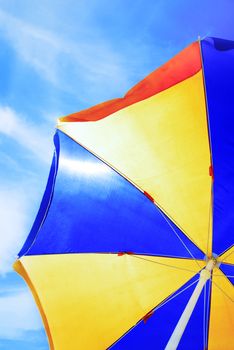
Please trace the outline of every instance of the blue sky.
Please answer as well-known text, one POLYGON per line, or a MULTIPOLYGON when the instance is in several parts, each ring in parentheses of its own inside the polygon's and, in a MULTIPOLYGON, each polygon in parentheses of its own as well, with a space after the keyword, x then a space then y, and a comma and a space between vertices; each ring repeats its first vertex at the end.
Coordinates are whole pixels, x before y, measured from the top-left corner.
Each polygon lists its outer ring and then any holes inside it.
POLYGON ((48 345, 40 318, 28 288, 17 274, 12 271, 12 264, 29 231, 38 208, 45 186, 53 150, 52 138, 57 117, 71 113, 109 99, 123 95, 131 86, 200 36, 213 36, 234 39, 234 30, 233 21, 234 5, 232 0, 211 1, 175 0, 117 0, 78 0, 37 1, 27 0, 0 0, 0 62, 1 66, 0 87, 0 208, 1 215, 0 226, 0 349, 47 350, 48 345))

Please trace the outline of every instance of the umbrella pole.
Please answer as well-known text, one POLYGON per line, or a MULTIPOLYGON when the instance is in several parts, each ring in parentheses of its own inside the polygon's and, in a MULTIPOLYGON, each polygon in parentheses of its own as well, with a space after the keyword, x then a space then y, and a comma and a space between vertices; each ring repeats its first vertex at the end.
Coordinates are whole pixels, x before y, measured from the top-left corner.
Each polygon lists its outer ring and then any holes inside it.
POLYGON ((209 280, 211 276, 211 272, 213 269, 215 265, 216 261, 214 259, 210 259, 212 260, 209 260, 205 268, 200 273, 200 277, 197 285, 193 292, 193 293, 180 318, 169 340, 165 349, 166 350, 176 350, 182 336, 184 332, 188 322, 195 307, 199 297, 207 280, 209 280))

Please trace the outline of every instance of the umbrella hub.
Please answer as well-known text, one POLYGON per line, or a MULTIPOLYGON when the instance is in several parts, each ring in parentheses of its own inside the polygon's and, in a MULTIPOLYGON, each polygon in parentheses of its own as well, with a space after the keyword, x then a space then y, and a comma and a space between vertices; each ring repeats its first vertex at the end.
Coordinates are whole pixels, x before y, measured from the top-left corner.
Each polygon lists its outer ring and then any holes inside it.
POLYGON ((217 262, 217 260, 216 259, 212 257, 210 260, 209 259, 206 266, 200 273, 200 279, 205 281, 209 280, 211 276, 211 272, 215 266, 217 262))

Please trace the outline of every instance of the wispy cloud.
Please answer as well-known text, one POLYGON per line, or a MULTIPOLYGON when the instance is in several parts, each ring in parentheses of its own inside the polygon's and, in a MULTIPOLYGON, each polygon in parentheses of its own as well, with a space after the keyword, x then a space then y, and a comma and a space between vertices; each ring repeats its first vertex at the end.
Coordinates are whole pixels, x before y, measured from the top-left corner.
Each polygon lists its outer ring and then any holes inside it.
MULTIPOLYGON (((48 127, 46 131, 41 127, 28 122, 24 116, 20 115, 10 107, 0 106, 0 133, 6 136, 12 140, 13 144, 22 146, 20 148, 23 153, 24 160, 23 165, 20 164, 19 155, 13 153, 10 148, 6 147, 6 150, 10 150, 8 155, 5 151, 1 151, 1 157, 11 168, 14 173, 14 181, 13 183, 6 178, 0 188, 0 210, 1 214, 0 227, 0 273, 4 274, 12 270, 11 266, 28 233, 40 200, 38 195, 41 195, 46 183, 40 183, 41 179, 37 175, 33 169, 30 174, 21 167, 26 167, 25 162, 32 162, 32 168, 35 162, 38 169, 39 163, 48 172, 53 152, 52 132, 48 127)), ((31 169, 28 165, 26 169, 31 169)))
POLYGON ((28 197, 25 193, 15 186, 14 188, 0 188, 0 210, 1 214, 0 231, 0 274, 6 273, 12 270, 12 264, 16 258, 17 254, 20 249, 27 232, 26 229, 28 229, 28 220, 27 213, 30 212, 26 201, 28 197))
POLYGON ((24 338, 25 332, 32 331, 37 331, 42 328, 42 324, 39 313, 37 309, 31 294, 26 291, 19 291, 19 292, 9 296, 0 297, 0 338, 7 339, 19 339, 24 338))
POLYGON ((82 90, 77 91, 77 85, 88 84, 90 95, 95 92, 97 97, 100 91, 94 88, 101 85, 103 90, 111 87, 117 92, 128 86, 128 75, 123 62, 123 57, 116 52, 101 38, 95 38, 95 40, 86 41, 79 36, 75 42, 39 27, 34 26, 5 12, 0 9, 0 31, 7 39, 12 46, 19 57, 30 66, 42 77, 58 88, 69 92, 75 94, 82 99, 82 90), (113 80, 117 83, 113 85, 113 80))
POLYGON ((38 157, 39 161, 50 162, 53 147, 52 138, 52 128, 47 128, 46 130, 43 126, 37 125, 37 126, 32 123, 28 122, 24 116, 19 114, 11 108, 7 106, 0 106, 0 133, 1 133, 9 137, 19 144, 27 149, 27 151, 32 153, 38 157))
POLYGON ((1 10, 0 12, 1 31, 6 37, 12 45, 17 53, 25 62, 29 64, 33 67, 41 74, 54 83, 57 81, 54 69, 50 69, 54 66, 56 56, 59 51, 59 44, 56 39, 44 31, 37 29, 21 20, 14 17, 1 10))

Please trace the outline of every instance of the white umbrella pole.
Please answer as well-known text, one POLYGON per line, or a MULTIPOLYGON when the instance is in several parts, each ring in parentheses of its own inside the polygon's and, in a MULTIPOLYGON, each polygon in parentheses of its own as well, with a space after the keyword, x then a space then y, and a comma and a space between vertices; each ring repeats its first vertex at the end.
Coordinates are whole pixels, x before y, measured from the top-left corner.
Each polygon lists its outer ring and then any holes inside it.
POLYGON ((165 349, 166 350, 176 350, 182 336, 189 320, 198 300, 199 297, 206 282, 210 279, 211 273, 215 265, 216 261, 212 259, 208 261, 206 268, 201 271, 200 273, 200 277, 197 285, 195 289, 178 322, 169 340, 165 349))

